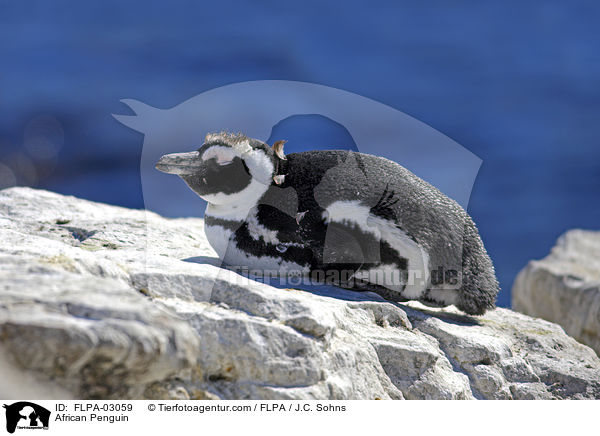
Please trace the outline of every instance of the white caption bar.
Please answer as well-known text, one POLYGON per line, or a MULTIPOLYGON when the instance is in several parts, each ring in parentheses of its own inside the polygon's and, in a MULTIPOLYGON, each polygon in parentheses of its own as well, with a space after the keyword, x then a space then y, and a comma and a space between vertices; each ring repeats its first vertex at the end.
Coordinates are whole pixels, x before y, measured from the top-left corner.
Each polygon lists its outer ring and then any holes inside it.
POLYGON ((134 435, 206 434, 275 435, 303 434, 311 436, 331 431, 335 434, 427 434, 462 435, 476 433, 495 434, 510 432, 520 434, 584 434, 597 427, 598 401, 482 401, 478 402, 456 401, 61 401, 39 400, 3 400, 4 409, 0 415, 0 434, 14 434, 19 436, 40 435, 34 430, 43 430, 42 435, 134 435))

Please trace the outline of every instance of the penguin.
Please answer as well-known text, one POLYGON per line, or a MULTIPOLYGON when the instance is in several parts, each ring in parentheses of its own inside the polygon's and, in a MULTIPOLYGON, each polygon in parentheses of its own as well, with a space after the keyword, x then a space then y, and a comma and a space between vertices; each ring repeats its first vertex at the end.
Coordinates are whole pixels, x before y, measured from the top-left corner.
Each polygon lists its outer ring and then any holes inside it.
POLYGON ((204 220, 207 239, 225 264, 254 270, 277 271, 278 275, 300 275, 353 290, 370 290, 394 302, 417 300, 429 306, 442 307, 453 305, 469 315, 480 315, 494 307, 499 288, 493 265, 472 219, 459 204, 396 162, 378 156, 343 150, 319 150, 284 154, 284 141, 277 141, 272 146, 239 133, 207 133, 204 143, 197 151, 169 154, 161 157, 155 166, 159 171, 177 175, 199 196, 207 202, 204 220))

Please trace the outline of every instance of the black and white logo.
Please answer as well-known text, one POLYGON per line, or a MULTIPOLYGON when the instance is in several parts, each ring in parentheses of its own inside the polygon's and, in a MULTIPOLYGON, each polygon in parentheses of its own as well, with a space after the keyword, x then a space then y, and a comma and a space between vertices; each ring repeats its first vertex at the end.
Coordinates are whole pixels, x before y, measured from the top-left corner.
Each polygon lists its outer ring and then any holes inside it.
POLYGON ((51 412, 43 407, 31 402, 22 401, 7 405, 2 405, 6 410, 6 430, 10 433, 14 433, 16 429, 48 429, 51 412))

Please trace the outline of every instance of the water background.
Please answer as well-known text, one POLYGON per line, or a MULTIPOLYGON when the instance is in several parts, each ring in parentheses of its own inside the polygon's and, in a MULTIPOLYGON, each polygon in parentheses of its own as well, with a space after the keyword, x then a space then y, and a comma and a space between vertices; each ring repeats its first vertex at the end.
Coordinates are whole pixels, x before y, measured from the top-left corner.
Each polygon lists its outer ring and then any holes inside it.
MULTIPOLYGON (((143 137, 119 124, 109 114, 126 112, 118 99, 131 97, 165 109, 209 89, 241 81, 271 79, 307 81, 343 89, 387 104, 433 126, 484 160, 468 206, 497 269, 502 288, 499 305, 510 305, 510 288, 517 272, 531 259, 545 257, 559 235, 571 228, 600 229, 600 2, 467 1, 392 2, 250 2, 77 2, 58 0, 51 2, 25 0, 0 4, 0 183, 28 185, 128 207, 144 207, 138 168, 143 137)), ((338 135, 319 125, 312 130, 294 124, 279 126, 278 135, 302 134, 308 148, 324 147, 338 135)))

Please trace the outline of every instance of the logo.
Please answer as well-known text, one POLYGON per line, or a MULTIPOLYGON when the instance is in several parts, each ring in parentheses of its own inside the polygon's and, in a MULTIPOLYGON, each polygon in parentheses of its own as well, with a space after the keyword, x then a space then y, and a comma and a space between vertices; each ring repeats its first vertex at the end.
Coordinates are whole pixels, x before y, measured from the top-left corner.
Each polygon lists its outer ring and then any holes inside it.
MULTIPOLYGON (((119 122, 145 135, 140 167, 145 208, 167 215, 198 216, 198 197, 190 190, 182 190, 179 181, 156 170, 156 164, 162 156, 198 148, 208 132, 243 132, 244 136, 275 145, 281 139, 290 139, 289 147, 299 152, 320 149, 357 151, 396 162, 455 200, 466 209, 481 162, 477 156, 439 132, 402 112, 370 99, 338 89, 302 82, 267 80, 231 84, 204 92, 168 109, 155 108, 137 100, 121 100, 134 114, 114 116, 119 122)), ((420 220, 425 217, 420 201, 401 191, 422 184, 414 180, 388 184, 381 168, 389 168, 381 159, 369 165, 360 154, 339 154, 337 158, 323 164, 313 186, 311 202, 322 215, 310 213, 299 200, 300 196, 292 186, 284 187, 280 174, 255 182, 269 190, 269 195, 248 201, 269 201, 265 205, 293 229, 304 219, 306 234, 318 235, 319 244, 304 244, 295 240, 290 242, 268 241, 253 230, 247 235, 259 241, 252 249, 258 254, 293 259, 266 269, 263 263, 248 264, 246 257, 231 257, 237 250, 229 236, 219 235, 220 267, 226 255, 229 270, 250 269, 250 275, 243 276, 283 287, 311 287, 315 284, 337 284, 352 290, 379 290, 392 299, 408 295, 445 306, 454 294, 448 291, 462 287, 464 225, 457 224, 451 233, 453 242, 440 248, 445 255, 431 258, 414 235, 436 234, 437 221, 431 221, 433 228, 424 233, 420 220), (307 258, 322 268, 306 268, 307 258)), ((226 176, 220 186, 214 185, 211 192, 237 192, 227 181, 233 176, 226 176)), ((237 153, 241 155, 250 151, 242 142, 237 153)), ((189 258, 190 262, 206 262, 205 258, 189 258)), ((284 154, 280 145, 275 153, 284 154)), ((198 158, 200 152, 194 151, 191 155, 198 158)), ((231 234, 239 231, 236 225, 231 234)), ((246 180, 244 172, 238 176, 246 180)))
POLYGON ((48 429, 51 412, 45 408, 31 402, 21 401, 23 402, 17 402, 10 405, 2 405, 6 410, 6 428, 9 433, 14 433, 16 429, 48 429))

